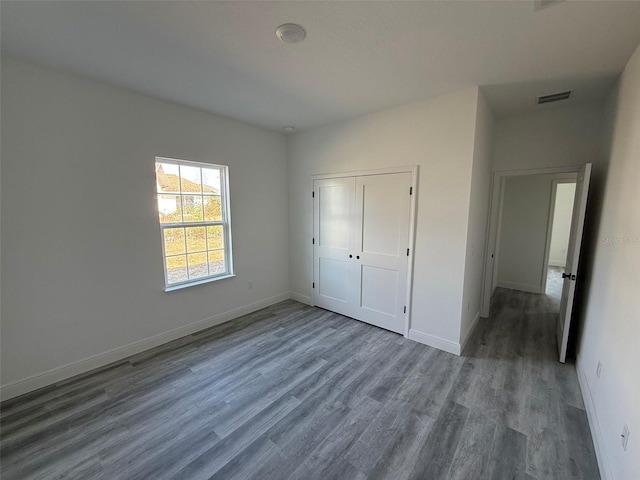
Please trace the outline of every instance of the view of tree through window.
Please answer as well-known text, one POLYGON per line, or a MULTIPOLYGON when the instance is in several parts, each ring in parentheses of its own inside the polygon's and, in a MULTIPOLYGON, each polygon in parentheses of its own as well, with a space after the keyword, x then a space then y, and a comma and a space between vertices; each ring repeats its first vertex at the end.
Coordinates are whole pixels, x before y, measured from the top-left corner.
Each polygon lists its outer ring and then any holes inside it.
POLYGON ((229 220, 226 186, 226 167, 223 166, 156 158, 156 172, 159 218, 163 236, 165 271, 165 281, 167 286, 186 284, 231 273, 229 235, 229 220))

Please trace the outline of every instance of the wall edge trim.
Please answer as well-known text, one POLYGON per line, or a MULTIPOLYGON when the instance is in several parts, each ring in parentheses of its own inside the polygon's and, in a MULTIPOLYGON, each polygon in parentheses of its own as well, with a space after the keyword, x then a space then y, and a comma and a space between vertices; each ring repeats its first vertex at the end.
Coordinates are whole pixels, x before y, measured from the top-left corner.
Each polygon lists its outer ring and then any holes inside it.
POLYGON ((599 469, 602 480, 610 480, 614 478, 611 472, 611 467, 609 463, 598 418, 590 387, 586 375, 582 368, 579 358, 576 362, 576 368, 578 381, 584 402, 593 442, 599 469))
POLYGON ((290 294, 290 298, 304 304, 308 305, 313 306, 312 298, 310 296, 306 295, 296 292, 291 292, 290 294))
POLYGON ((73 377, 124 359, 128 357, 197 332, 226 322, 282 301, 292 298, 292 293, 284 292, 192 323, 136 341, 78 361, 74 362, 4 385, 0 386, 0 400, 4 401, 68 379, 73 377))
POLYGON ((414 341, 436 348, 455 355, 460 356, 461 348, 460 344, 441 338, 437 336, 428 334, 412 329, 410 329, 407 338, 414 341))
POLYGON ((519 283, 499 280, 497 283, 498 287, 522 291, 539 294, 545 293, 541 289, 540 285, 527 284, 523 284, 519 283))
POLYGON ((471 325, 468 329, 466 334, 465 334, 464 338, 461 338, 460 347, 462 353, 467 344, 467 343, 472 336, 475 330, 479 324, 480 315, 480 311, 478 311, 475 316, 471 323, 471 325))

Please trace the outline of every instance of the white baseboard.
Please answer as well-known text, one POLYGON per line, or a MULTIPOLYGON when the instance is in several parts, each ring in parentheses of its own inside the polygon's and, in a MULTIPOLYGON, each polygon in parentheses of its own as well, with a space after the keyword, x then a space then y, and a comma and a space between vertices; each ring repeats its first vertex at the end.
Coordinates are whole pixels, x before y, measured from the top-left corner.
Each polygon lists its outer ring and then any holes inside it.
POLYGON ((542 293, 540 285, 521 284, 521 283, 505 281, 500 280, 498 283, 498 287, 523 291, 532 293, 536 293, 538 294, 542 293))
POLYGON ((560 267, 564 268, 566 266, 566 262, 564 261, 557 261, 549 260, 548 264, 549 266, 560 267))
POLYGON ((228 321, 293 297, 290 292, 285 292, 202 320, 128 344, 88 358, 59 367, 50 370, 0 387, 0 400, 6 400, 18 396, 109 364, 177 339, 228 321))
POLYGON ((459 356, 461 351, 460 344, 446 340, 436 336, 417 331, 410 328, 408 337, 409 339, 459 356))
POLYGON ((576 363, 576 370, 578 375, 578 379, 586 410, 588 420, 593 441, 600 473, 602 480, 612 480, 613 477, 604 445, 602 434, 591 392, 587 378, 578 359, 576 363))
POLYGON ((461 353, 463 352, 467 342, 472 335, 474 331, 477 327, 479 323, 480 315, 479 311, 475 316, 465 334, 464 331, 461 336, 461 353))
POLYGON ((313 305, 311 296, 304 295, 296 292, 291 292, 290 297, 292 299, 305 304, 309 305, 313 305))

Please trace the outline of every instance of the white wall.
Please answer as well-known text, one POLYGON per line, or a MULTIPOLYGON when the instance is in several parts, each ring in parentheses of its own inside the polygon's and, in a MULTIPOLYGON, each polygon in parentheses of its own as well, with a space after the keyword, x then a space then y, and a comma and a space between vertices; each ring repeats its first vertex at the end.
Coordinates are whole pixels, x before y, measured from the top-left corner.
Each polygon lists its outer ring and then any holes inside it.
POLYGON ((14 393, 132 352, 125 349, 26 383, 20 381, 154 336, 155 340, 132 347, 137 350, 229 317, 231 311, 237 313, 289 295, 286 139, 283 135, 23 62, 2 57, 2 271, 2 381, 14 393), (156 155, 229 165, 233 239, 236 278, 165 294, 161 243, 154 196, 155 182, 154 159, 156 155), (221 315, 194 327, 187 325, 221 315))
POLYGON ((508 288, 536 293, 542 293, 544 267, 553 175, 528 175, 508 177, 505 181, 501 223, 499 235, 499 251, 497 252, 498 286, 508 288))
POLYGON ((559 183, 556 188, 556 192, 549 252, 548 265, 562 267, 566 266, 567 250, 570 232, 575 192, 575 183, 559 183))
POLYGON ((611 479, 636 479, 640 466, 640 376, 637 369, 640 364, 640 298, 638 294, 640 281, 640 46, 631 58, 620 80, 619 88, 610 99, 614 114, 611 131, 604 136, 609 147, 610 163, 600 223, 594 250, 592 271, 588 276, 588 295, 578 347, 578 371, 582 384, 600 464, 611 479), (631 430, 627 452, 623 451, 620 444, 620 435, 625 421, 631 430), (595 376, 598 360, 603 364, 601 378, 595 376))
MULTIPOLYGON (((608 154, 602 149, 606 141, 603 137, 605 120, 609 115, 605 105, 598 103, 545 110, 537 113, 501 119, 496 122, 493 156, 493 171, 523 171, 544 168, 582 165, 591 162, 593 166, 582 246, 581 270, 589 272, 591 254, 597 241, 599 218, 608 166, 608 154)), ((576 297, 578 301, 582 295, 582 284, 578 282, 576 297)))
POLYGON ((582 165, 586 163, 594 163, 593 176, 598 177, 606 170, 606 160, 601 154, 603 105, 598 103, 545 110, 537 113, 497 120, 496 127, 493 160, 494 171, 519 170, 563 166, 582 165))
POLYGON ((465 261, 478 89, 467 90, 302 132, 291 136, 289 140, 289 182, 291 286, 296 298, 310 301, 312 276, 312 220, 311 175, 372 169, 393 166, 420 165, 418 193, 417 228, 411 329, 415 338, 454 350, 459 347, 465 261))
POLYGON ((482 293, 483 270, 490 195, 492 166, 491 161, 495 124, 495 118, 483 94, 479 91, 476 119, 475 141, 474 145, 472 175, 470 189, 470 199, 464 281, 460 343, 464 345, 479 318, 482 293))

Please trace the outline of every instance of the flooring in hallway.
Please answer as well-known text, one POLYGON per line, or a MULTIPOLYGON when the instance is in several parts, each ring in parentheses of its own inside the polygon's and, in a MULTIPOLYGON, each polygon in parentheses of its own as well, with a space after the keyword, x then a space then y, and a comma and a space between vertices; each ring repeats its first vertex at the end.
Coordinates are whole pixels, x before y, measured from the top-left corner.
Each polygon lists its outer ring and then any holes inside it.
POLYGON ((114 364, 109 367, 3 403, 0 417, 2 479, 102 478, 107 479, 321 479, 325 480, 404 479, 599 479, 591 437, 574 367, 557 363, 553 325, 557 306, 552 297, 499 289, 493 299, 492 317, 480 323, 461 358, 333 313, 287 301, 114 364))
POLYGON ((550 297, 557 302, 559 308, 560 301, 562 293, 564 279, 563 281, 562 276, 564 272, 564 267, 548 266, 547 274, 546 295, 550 297))

